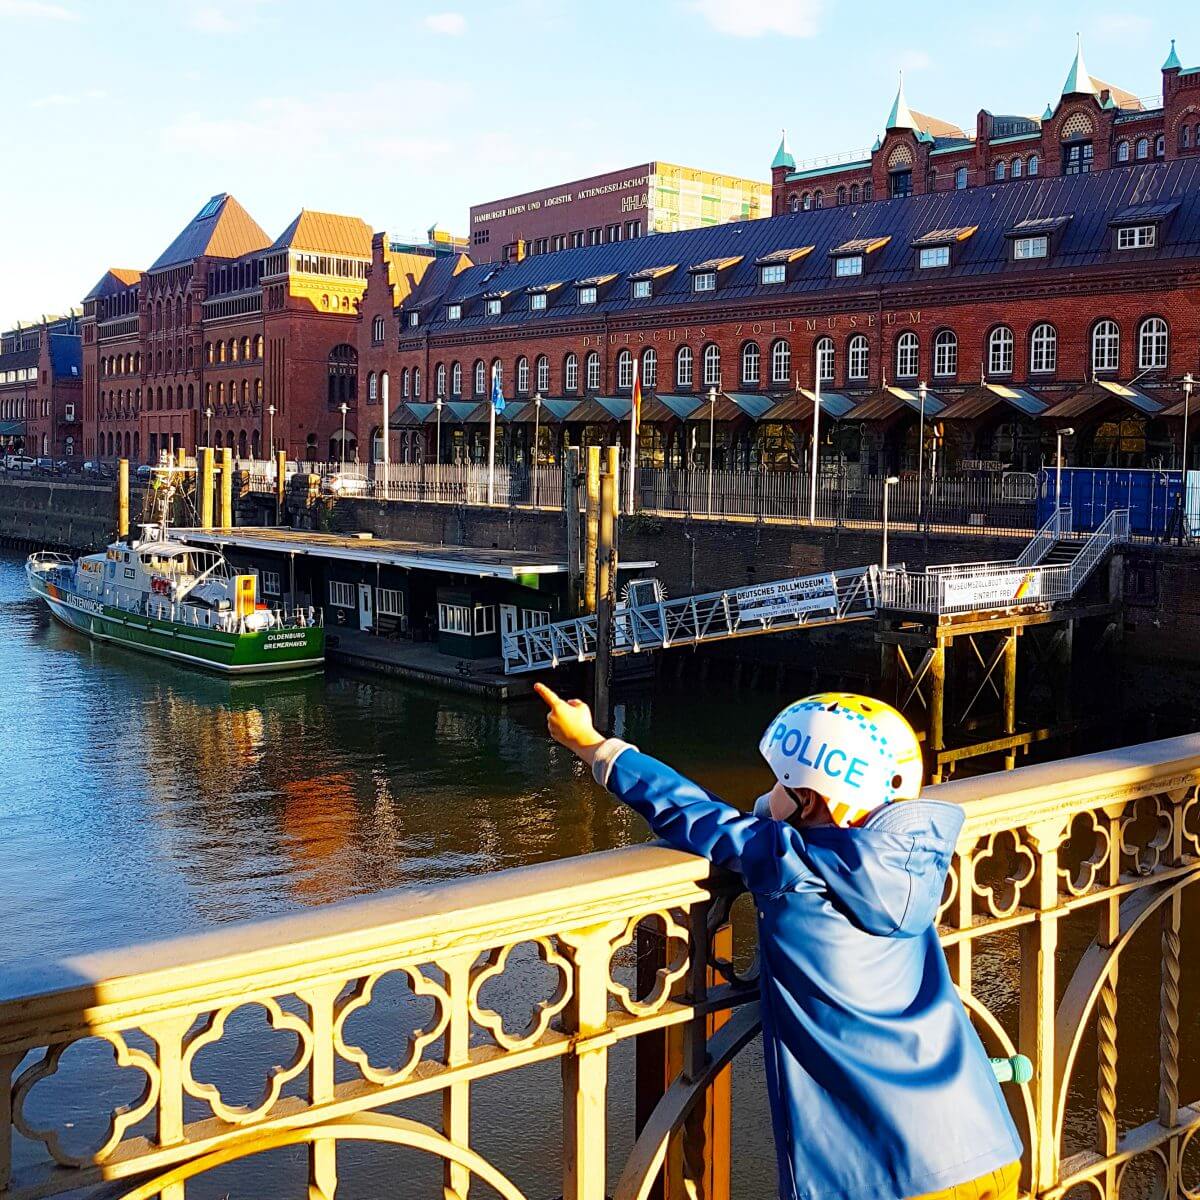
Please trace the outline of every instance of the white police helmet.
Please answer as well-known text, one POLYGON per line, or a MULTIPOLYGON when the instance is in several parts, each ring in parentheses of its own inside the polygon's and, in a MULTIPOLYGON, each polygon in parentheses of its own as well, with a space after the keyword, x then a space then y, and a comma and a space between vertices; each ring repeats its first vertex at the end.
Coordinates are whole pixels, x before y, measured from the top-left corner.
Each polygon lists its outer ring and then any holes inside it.
POLYGON ((909 723, 895 708, 872 698, 850 693, 830 692, 809 696, 788 706, 770 723, 760 743, 760 751, 781 784, 790 789, 809 788, 826 798, 833 820, 840 826, 852 826, 881 804, 917 797, 922 783, 923 765, 919 743, 909 723))

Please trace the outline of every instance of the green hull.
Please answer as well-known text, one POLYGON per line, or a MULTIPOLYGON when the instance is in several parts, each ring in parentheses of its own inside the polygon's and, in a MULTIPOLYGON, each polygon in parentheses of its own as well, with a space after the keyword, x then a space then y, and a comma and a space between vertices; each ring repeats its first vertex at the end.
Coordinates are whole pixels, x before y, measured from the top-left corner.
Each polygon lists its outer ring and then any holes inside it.
POLYGON ((238 634, 158 619, 112 607, 66 592, 52 584, 34 588, 46 600, 53 614, 65 624, 94 638, 224 673, 245 674, 293 670, 323 665, 324 658, 324 629, 319 627, 290 627, 238 634))

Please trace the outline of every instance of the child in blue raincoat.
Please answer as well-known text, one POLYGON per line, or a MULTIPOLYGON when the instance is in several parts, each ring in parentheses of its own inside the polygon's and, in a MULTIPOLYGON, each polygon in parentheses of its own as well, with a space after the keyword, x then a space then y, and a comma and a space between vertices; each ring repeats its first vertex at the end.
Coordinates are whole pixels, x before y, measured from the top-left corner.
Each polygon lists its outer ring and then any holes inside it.
POLYGON ((811 696, 784 709, 768 728, 759 746, 778 781, 749 814, 730 806, 635 747, 596 732, 587 706, 538 685, 551 735, 591 767, 596 780, 645 818, 659 838, 740 874, 756 903, 759 935, 764 1053, 778 1163, 780 1196, 787 1200, 930 1200, 1016 1200, 1021 1144, 988 1061, 950 979, 934 923, 963 814, 955 805, 919 800, 922 755, 912 729, 894 708, 870 698, 834 692, 811 696))

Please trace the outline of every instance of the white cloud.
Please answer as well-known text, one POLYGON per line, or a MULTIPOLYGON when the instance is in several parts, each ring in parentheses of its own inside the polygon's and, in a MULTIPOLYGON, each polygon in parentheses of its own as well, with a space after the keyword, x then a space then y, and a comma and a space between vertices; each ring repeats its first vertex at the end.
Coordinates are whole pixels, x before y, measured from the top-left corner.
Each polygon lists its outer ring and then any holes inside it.
POLYGON ((42 2, 42 0, 0 0, 0 17, 29 18, 72 21, 80 19, 78 13, 58 4, 42 2))
POLYGON ((36 109, 76 106, 87 101, 97 100, 105 98, 107 93, 100 89, 89 89, 79 93, 53 93, 29 101, 29 107, 36 109))
POLYGON ((1099 35, 1107 38, 1142 37, 1152 29, 1154 23, 1148 16, 1126 13, 1101 14, 1093 25, 1099 35))
POLYGON ((189 27, 199 32, 220 35, 238 32, 242 27, 239 21, 230 16, 225 10, 216 6, 208 5, 188 11, 187 22, 189 27))
POLYGON ((817 31, 823 0, 690 0, 689 7, 703 17, 717 32, 733 36, 756 37, 772 34, 790 37, 813 37, 817 31))
POLYGON ((429 15, 424 18, 423 24, 430 31, 439 34, 451 36, 460 36, 466 31, 466 19, 461 13, 453 12, 444 12, 429 15))

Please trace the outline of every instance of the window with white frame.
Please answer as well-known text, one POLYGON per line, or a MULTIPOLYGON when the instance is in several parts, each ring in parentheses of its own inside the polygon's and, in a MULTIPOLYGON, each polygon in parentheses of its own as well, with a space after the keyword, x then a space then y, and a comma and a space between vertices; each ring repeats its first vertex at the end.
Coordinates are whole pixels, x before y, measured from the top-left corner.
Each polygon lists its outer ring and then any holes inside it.
POLYGON ((1138 364, 1140 370, 1165 369, 1168 361, 1168 329, 1166 321, 1157 317, 1152 317, 1143 321, 1139 329, 1138 344, 1139 351, 1138 364))
POLYGON ((1013 369, 1013 352, 1014 342, 1012 330, 1005 326, 1000 326, 993 330, 989 338, 988 370, 990 374, 1011 374, 1013 369))
POLYGON ((1144 137, 1138 139, 1136 143, 1135 155, 1138 160, 1146 160, 1149 156, 1149 140, 1144 137))
POLYGON ((496 607, 492 605, 476 605, 474 609, 474 631, 476 635, 484 635, 494 633, 496 629, 496 607))
POLYGON ((578 289, 578 303, 581 305, 591 305, 596 303, 597 299, 597 288, 594 286, 586 286, 578 289))
POLYGON ((757 385, 760 381, 760 365, 761 355, 759 346, 753 342, 748 342, 742 347, 741 358, 741 379, 744 384, 757 385))
POLYGON ((617 359, 617 387, 623 389, 631 389, 633 385, 633 355, 627 348, 619 352, 617 359))
POLYGON ((449 304, 447 310, 447 320, 452 321, 460 320, 462 316, 462 304, 449 304))
POLYGON ((869 342, 866 336, 860 334, 851 338, 848 347, 848 377, 852 380, 866 380, 869 373, 869 342))
POLYGON ((536 365, 536 387, 538 391, 544 393, 549 391, 550 381, 550 364, 547 356, 541 355, 538 359, 536 365))
POLYGON ((475 395, 480 396, 484 394, 486 390, 486 368, 483 360, 477 360, 473 369, 473 389, 475 395))
POLYGON ((896 374, 898 378, 915 378, 919 370, 919 342, 917 336, 911 332, 904 332, 898 339, 896 345, 896 374))
POLYGON ((922 247, 919 252, 919 268, 924 269, 946 267, 950 262, 950 251, 949 246, 922 247))
POLYGON ((1156 241, 1156 227, 1152 224, 1127 226, 1117 229, 1117 250, 1125 250, 1148 248, 1154 247, 1156 241))
POLYGON ((435 375, 435 397, 445 397, 446 393, 446 369, 444 364, 438 364, 435 375))
POLYGON ((600 355, 596 352, 592 352, 587 355, 585 366, 585 388, 590 391, 596 391, 600 389, 601 366, 600 355))
POLYGON ((410 376, 408 368, 404 368, 401 373, 401 394, 403 398, 409 397, 410 380, 410 376))
POLYGON ((1048 236, 1044 235, 1014 239, 1014 259, 1021 260, 1042 259, 1048 257, 1048 236))
POLYGON ((825 336, 817 342, 815 350, 816 376, 822 382, 832 382, 834 378, 834 367, 835 351, 833 339, 825 336))
POLYGON ((378 615, 401 617, 404 615, 404 595, 401 590, 381 587, 376 587, 376 611, 378 615))
POLYGON ((419 324, 419 313, 415 311, 408 313, 408 323, 409 327, 417 327, 419 324))
POLYGON ((421 396, 421 371, 419 367, 415 367, 412 373, 412 382, 413 398, 418 401, 421 396))
POLYGON ((933 374, 938 377, 954 377, 957 373, 957 336, 952 330, 942 330, 935 336, 933 348, 933 374))
POLYGON ((1117 161, 1123 163, 1129 161, 1130 155, 1130 147, 1128 141, 1123 140, 1117 143, 1116 156, 1117 161))
POLYGON ((377 344, 384 342, 385 332, 385 325, 383 316, 377 316, 373 319, 372 328, 372 341, 377 344))
POLYGON ((863 272, 863 257, 859 255, 850 255, 846 256, 839 256, 835 261, 835 276, 840 278, 857 276, 861 276, 863 272))
POLYGON ((1006 177, 1007 167, 1005 160, 999 160, 995 163, 994 172, 994 177, 996 181, 1004 181, 1006 177))
POLYGON ((485 303, 485 311, 487 316, 497 316, 501 314, 501 300, 497 298, 490 298, 485 303))
POLYGON ((791 376, 791 350, 790 345, 785 339, 779 339, 774 342, 771 351, 771 379, 774 384, 789 383, 791 376))
POLYGON ((530 294, 529 305, 531 311, 544 311, 547 306, 547 294, 544 292, 535 292, 530 294))
POLYGON ((471 623, 472 615, 471 609, 466 606, 444 603, 438 604, 438 626, 440 632, 470 636, 472 632, 472 627, 471 623))
POLYGON ((1116 371, 1119 366, 1120 332, 1116 322, 1111 320, 1102 320, 1094 327, 1092 335, 1092 368, 1094 372, 1116 371))
POLYGON ((263 596, 278 596, 282 595, 281 582, 281 573, 277 571, 264 570, 259 573, 259 580, 263 596))
POLYGON ((344 608, 354 608, 356 604, 354 586, 350 583, 339 581, 330 581, 329 588, 330 602, 332 606, 344 608))
POLYGON ((693 365, 694 357, 691 348, 683 345, 676 354, 676 387, 689 388, 693 386, 693 365))
POLYGON ((1012 160, 1011 167, 1011 175, 1014 179, 1022 177, 1024 169, 1024 164, 1021 158, 1017 157, 1012 160))
POLYGON ((711 343, 704 348, 702 360, 703 377, 703 385, 708 386, 720 385, 721 377, 720 350, 716 344, 711 343))
POLYGON ((451 373, 451 396, 461 396, 462 390, 462 367, 460 362, 453 362, 451 373))
POLYGON ((642 354, 642 385, 648 389, 656 387, 657 383, 657 352, 652 348, 647 348, 642 354))
POLYGON ((578 357, 573 353, 569 353, 566 358, 564 364, 564 389, 569 392, 575 392, 578 387, 578 357))
POLYGON ((376 373, 372 370, 368 375, 368 402, 376 402, 378 398, 378 382, 376 373))
POLYGON ((517 361, 516 368, 516 384, 518 392, 525 393, 529 391, 529 366, 528 359, 524 356, 520 356, 517 361))
POLYGON ((1038 154, 1030 155, 1027 167, 1027 176, 1037 176, 1039 173, 1040 160, 1038 154))
POLYGON ((1050 323, 1040 323, 1032 330, 1030 342, 1030 371, 1034 373, 1050 373, 1055 371, 1057 366, 1057 334, 1055 329, 1050 323))
POLYGON ((779 263, 761 265, 760 270, 760 284, 765 285, 782 284, 786 282, 786 264, 779 263))
POLYGON ((697 293, 702 292, 714 291, 716 287, 716 272, 709 271, 707 272, 698 272, 693 277, 693 292, 697 293))
POLYGON ((955 190, 965 190, 968 185, 968 169, 965 167, 958 167, 955 171, 955 190))
POLYGON ((650 298, 652 294, 652 287, 651 280, 647 279, 634 280, 632 286, 632 298, 637 299, 641 299, 650 298))
POLYGON ((545 610, 520 609, 519 620, 521 629, 536 628, 545 626, 550 624, 550 613, 545 610))

